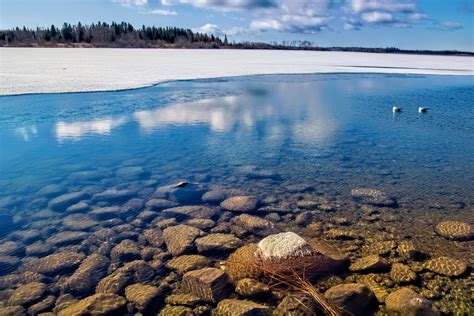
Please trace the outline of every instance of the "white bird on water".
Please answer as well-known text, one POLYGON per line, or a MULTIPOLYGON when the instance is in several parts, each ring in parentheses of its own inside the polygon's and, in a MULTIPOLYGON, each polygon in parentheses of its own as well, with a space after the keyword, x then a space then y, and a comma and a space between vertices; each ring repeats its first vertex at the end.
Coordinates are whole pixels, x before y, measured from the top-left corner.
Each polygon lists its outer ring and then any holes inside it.
POLYGON ((421 113, 426 113, 428 110, 428 108, 426 107, 419 107, 418 112, 421 113))
POLYGON ((394 113, 399 112, 401 112, 402 108, 394 106, 392 109, 393 114, 394 113))

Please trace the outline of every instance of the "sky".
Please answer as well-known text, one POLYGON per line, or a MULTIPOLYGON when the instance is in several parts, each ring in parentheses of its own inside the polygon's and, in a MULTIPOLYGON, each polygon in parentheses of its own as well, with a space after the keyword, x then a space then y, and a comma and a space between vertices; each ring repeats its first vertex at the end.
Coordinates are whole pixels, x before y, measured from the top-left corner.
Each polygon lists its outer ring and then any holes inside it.
POLYGON ((320 46, 398 47, 404 49, 432 49, 437 50, 450 49, 474 51, 474 0, 0 0, 0 28, 5 29, 17 26, 40 27, 53 25, 60 26, 63 22, 88 24, 99 21, 109 22, 116 21, 126 21, 138 27, 143 25, 170 26, 182 27, 223 37, 225 33, 230 41, 258 41, 267 42, 298 41, 306 40, 320 46))

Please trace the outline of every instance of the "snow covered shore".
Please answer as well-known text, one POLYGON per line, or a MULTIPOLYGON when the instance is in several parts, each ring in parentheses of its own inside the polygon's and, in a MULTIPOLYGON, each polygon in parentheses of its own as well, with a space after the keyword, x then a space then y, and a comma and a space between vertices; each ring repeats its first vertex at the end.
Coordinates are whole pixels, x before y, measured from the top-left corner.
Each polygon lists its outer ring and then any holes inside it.
POLYGON ((100 91, 145 87, 165 81, 176 80, 264 74, 352 72, 458 75, 474 75, 474 58, 470 57, 356 53, 334 52, 238 50, 113 49, 49 48, 0 48, 0 95, 35 93, 100 91))

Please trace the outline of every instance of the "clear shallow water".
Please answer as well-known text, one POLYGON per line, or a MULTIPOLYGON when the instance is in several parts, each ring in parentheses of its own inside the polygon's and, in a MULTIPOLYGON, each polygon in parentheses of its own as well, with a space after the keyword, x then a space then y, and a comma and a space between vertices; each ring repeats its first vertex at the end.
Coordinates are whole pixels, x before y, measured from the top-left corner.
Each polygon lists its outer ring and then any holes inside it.
POLYGON ((112 170, 135 161, 156 176, 164 170, 175 172, 170 180, 193 177, 196 169, 205 169, 210 181, 219 182, 234 174, 235 168, 250 165, 270 170, 281 178, 271 185, 277 186, 300 181, 321 185, 320 189, 329 194, 346 194, 354 186, 380 187, 399 197, 415 196, 429 201, 439 198, 440 202, 450 200, 471 204, 474 197, 471 188, 474 181, 474 140, 473 79, 469 77, 366 75, 307 75, 303 76, 269 76, 203 81, 170 83, 139 90, 105 93, 38 95, 1 98, 0 118, 2 151, 2 193, 6 195, 21 193, 23 202, 33 193, 56 178, 66 178, 73 170, 90 170, 102 167, 112 170), (402 106, 404 111, 395 115, 390 111, 393 105, 402 106), (425 114, 416 113, 418 106, 428 106, 431 110, 425 114))
MULTIPOLYGON (((60 219, 70 214, 44 212, 51 197, 37 192, 50 184, 60 185, 62 193, 88 190, 93 194, 112 188, 133 190, 136 197, 147 200, 155 188, 185 179, 210 189, 216 187, 235 189, 257 196, 265 204, 297 210, 293 203, 298 199, 310 197, 324 197, 340 206, 337 215, 348 217, 355 223, 359 218, 350 196, 351 189, 358 187, 378 188, 396 198, 399 206, 393 226, 399 236, 419 236, 429 250, 432 254, 457 256, 473 263, 472 242, 453 243, 433 237, 433 225, 443 219, 458 219, 473 224, 474 191, 474 83, 471 77, 377 75, 323 75, 262 76, 225 79, 174 82, 143 89, 115 92, 15 96, 0 98, 0 135, 1 153, 0 206, 2 214, 9 214, 18 225, 14 230, 38 229, 34 222, 52 226, 42 232, 43 240, 62 230, 60 219), (125 179, 116 174, 118 169, 131 166, 141 166, 145 172, 140 179, 125 179), (418 106, 427 106, 431 109, 425 114, 417 113, 418 106), (403 107, 403 112, 394 114, 391 110, 394 105, 403 107)), ((320 222, 329 223, 334 215, 320 214, 320 222)), ((290 216, 285 224, 292 225, 290 216)))

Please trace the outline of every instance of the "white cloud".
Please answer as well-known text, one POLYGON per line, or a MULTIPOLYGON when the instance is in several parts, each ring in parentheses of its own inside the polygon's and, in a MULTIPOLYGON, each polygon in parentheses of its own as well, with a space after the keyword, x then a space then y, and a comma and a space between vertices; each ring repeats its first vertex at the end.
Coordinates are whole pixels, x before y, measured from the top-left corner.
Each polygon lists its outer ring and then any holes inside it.
POLYGON ((276 0, 161 0, 163 5, 171 5, 179 3, 185 4, 189 4, 195 7, 217 10, 226 11, 240 10, 251 9, 276 7, 276 0))
POLYGON ((198 28, 193 28, 192 31, 195 32, 203 33, 208 34, 212 34, 216 36, 220 36, 224 35, 223 32, 219 26, 215 24, 208 23, 198 28))
POLYGON ((362 26, 362 23, 356 19, 343 17, 343 23, 344 21, 343 28, 346 30, 360 30, 362 26))
POLYGON ((159 9, 156 9, 148 11, 148 13, 159 15, 166 16, 176 16, 177 14, 177 12, 175 11, 159 9))
POLYGON ((375 11, 371 11, 373 12, 366 12, 362 14, 362 18, 365 22, 372 23, 388 23, 393 22, 396 20, 395 19, 391 13, 375 11))
POLYGON ((142 7, 148 4, 148 0, 112 0, 112 2, 117 3, 123 6, 130 7, 136 6, 137 7, 142 7))
POLYGON ((400 12, 407 13, 416 12, 416 4, 410 1, 408 2, 399 2, 391 0, 348 0, 348 4, 353 13, 359 13, 367 11, 377 11, 400 12))
POLYGON ((413 13, 409 15, 408 18, 411 21, 417 22, 420 21, 424 21, 429 20, 429 18, 427 14, 421 13, 413 13))
POLYGON ((438 27, 443 30, 453 31, 458 30, 463 28, 463 26, 461 23, 450 21, 442 21, 444 22, 439 22, 438 27))

